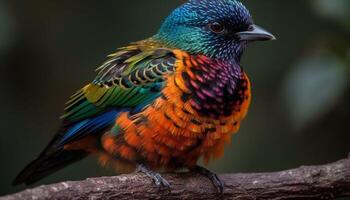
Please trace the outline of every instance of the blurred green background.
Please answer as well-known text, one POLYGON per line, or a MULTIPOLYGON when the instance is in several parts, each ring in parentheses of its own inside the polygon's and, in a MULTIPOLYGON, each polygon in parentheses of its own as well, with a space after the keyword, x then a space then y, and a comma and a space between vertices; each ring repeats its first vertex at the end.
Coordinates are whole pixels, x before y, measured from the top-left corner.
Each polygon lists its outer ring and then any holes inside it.
MULTIPOLYGON (((252 44, 244 56, 243 64, 252 81, 254 98, 250 112, 241 129, 227 148, 223 158, 211 164, 209 168, 219 173, 238 172, 255 172, 274 171, 306 165, 322 164, 346 157, 350 151, 350 19, 350 0, 298 0, 290 1, 270 0, 243 0, 254 16, 255 22, 278 36, 278 41, 252 44)), ((0 0, 0 102, 1 108, 0 131, 0 195, 11 193, 25 188, 11 186, 11 181, 21 169, 40 153, 55 132, 60 122, 58 118, 62 112, 65 100, 78 89, 94 78, 94 69, 105 60, 105 56, 121 46, 150 36, 156 32, 162 21, 174 8, 184 2, 179 0, 150 0, 146 1, 134 0, 75 1, 63 0, 59 1, 35 0, 30 1, 18 0, 0 0)), ((66 180, 76 180, 94 176, 113 175, 113 171, 101 169, 94 158, 90 158, 62 170, 37 184, 43 184, 66 180)))

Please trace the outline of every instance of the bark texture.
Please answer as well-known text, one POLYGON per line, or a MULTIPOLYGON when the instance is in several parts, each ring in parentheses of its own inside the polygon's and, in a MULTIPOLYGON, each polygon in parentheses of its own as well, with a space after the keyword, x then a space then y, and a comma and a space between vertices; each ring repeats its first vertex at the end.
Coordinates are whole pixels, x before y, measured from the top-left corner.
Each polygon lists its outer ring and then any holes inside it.
POLYGON ((273 199, 279 200, 290 199, 334 199, 340 197, 350 196, 350 157, 330 164, 317 166, 305 166, 295 169, 278 172, 268 173, 234 174, 227 174, 219 176, 225 184, 224 194, 221 196, 217 194, 215 189, 207 178, 194 173, 170 174, 163 175, 171 183, 171 190, 159 191, 148 177, 142 174, 132 174, 113 177, 107 177, 91 178, 81 181, 68 181, 50 185, 46 185, 31 189, 7 196, 0 197, 0 200, 17 200, 21 199, 42 200, 61 200, 100 199, 105 200, 116 199, 120 200, 139 199, 235 199, 240 200, 273 199))

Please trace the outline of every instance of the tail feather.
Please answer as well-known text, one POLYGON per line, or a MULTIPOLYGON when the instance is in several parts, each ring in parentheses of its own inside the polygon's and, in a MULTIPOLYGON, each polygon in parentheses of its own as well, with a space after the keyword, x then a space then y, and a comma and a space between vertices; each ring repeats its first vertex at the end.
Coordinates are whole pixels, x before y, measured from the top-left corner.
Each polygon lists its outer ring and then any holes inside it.
POLYGON ((116 117, 119 112, 115 110, 110 111, 89 119, 73 123, 63 122, 61 127, 49 144, 45 148, 38 158, 33 161, 26 167, 20 173, 13 182, 13 185, 24 183, 28 185, 33 183, 71 164, 84 158, 94 151, 94 148, 98 148, 98 144, 95 144, 101 134, 105 132, 105 130, 113 124, 116 117), (75 144, 77 148, 73 148, 75 144), (68 146, 72 148, 64 148, 68 146))
POLYGON ((32 184, 53 173, 75 162, 84 158, 88 155, 86 151, 79 150, 69 151, 61 149, 54 152, 49 155, 45 155, 43 154, 33 161, 23 169, 15 179, 12 184, 17 185, 24 183, 28 185, 32 184))

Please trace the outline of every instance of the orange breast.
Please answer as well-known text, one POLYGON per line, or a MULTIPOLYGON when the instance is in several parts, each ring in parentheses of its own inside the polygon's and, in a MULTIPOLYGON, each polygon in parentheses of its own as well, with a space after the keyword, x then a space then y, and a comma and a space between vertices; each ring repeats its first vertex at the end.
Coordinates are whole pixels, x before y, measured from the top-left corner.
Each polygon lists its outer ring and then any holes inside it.
MULTIPOLYGON (((196 165, 198 160, 202 155, 207 162, 214 158, 218 158, 223 155, 225 143, 230 142, 231 136, 239 130, 240 124, 243 119, 246 115, 251 99, 250 90, 250 82, 245 74, 234 94, 240 96, 239 101, 234 102, 233 106, 226 109, 232 109, 232 114, 214 118, 209 116, 204 116, 196 110, 191 98, 184 101, 183 94, 192 92, 181 74, 190 72, 187 67, 193 64, 185 63, 190 61, 185 59, 187 55, 177 51, 178 60, 176 73, 166 76, 167 83, 163 91, 163 95, 141 112, 135 115, 126 112, 121 114, 116 121, 122 132, 118 136, 104 137, 102 140, 103 147, 108 152, 119 157, 124 160, 132 162, 145 162, 153 168, 158 168, 163 167, 169 169, 184 167, 190 168, 196 165)), ((201 61, 194 63, 199 65, 201 61)))

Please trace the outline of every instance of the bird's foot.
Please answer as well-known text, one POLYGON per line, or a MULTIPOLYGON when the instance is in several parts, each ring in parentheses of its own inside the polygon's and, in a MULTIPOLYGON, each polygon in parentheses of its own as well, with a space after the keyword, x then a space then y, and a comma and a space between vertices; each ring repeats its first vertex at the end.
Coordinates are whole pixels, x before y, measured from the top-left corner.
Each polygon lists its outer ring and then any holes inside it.
POLYGON ((139 164, 137 167, 137 172, 141 172, 145 174, 153 180, 159 190, 170 190, 170 186, 169 182, 165 179, 158 173, 150 169, 146 166, 142 164, 139 164))
POLYGON ((224 190, 224 183, 220 180, 216 174, 203 167, 199 166, 196 166, 193 170, 193 171, 203 175, 210 179, 213 184, 219 193, 222 195, 224 190))

